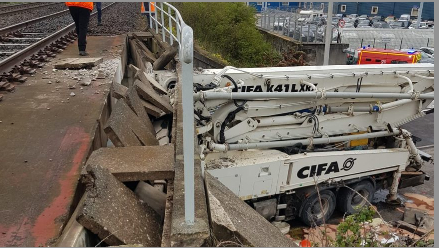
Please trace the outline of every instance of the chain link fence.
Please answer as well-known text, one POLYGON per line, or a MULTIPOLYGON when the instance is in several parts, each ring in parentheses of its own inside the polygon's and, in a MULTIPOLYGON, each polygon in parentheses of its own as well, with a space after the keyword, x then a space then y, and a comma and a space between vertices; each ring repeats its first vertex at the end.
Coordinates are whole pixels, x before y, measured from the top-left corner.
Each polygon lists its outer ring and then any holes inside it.
MULTIPOLYGON (((269 9, 258 14, 257 15, 257 26, 266 30, 289 37, 301 42, 324 43, 325 39, 326 20, 320 17, 312 18, 306 15, 300 15, 296 9, 290 9, 290 11, 286 11, 273 9, 269 9)), ((333 27, 333 42, 337 42, 338 28, 333 27)))

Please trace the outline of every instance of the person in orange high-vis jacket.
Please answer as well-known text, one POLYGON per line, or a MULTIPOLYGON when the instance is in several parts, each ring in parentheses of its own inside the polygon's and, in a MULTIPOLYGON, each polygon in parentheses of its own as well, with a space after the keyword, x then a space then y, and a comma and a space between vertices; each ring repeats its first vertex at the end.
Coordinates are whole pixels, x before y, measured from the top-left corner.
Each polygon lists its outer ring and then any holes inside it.
POLYGON ((76 32, 78 36, 78 43, 79 55, 83 56, 87 56, 88 54, 86 51, 86 38, 90 15, 93 9, 93 2, 65 2, 69 9, 72 17, 75 23, 76 28, 76 32))

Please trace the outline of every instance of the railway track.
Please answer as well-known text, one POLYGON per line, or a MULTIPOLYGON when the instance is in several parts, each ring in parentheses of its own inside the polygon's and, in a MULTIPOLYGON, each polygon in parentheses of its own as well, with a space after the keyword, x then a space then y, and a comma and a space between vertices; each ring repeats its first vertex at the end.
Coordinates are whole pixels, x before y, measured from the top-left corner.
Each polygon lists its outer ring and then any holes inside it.
POLYGON ((8 12, 9 11, 20 10, 28 8, 32 8, 38 6, 43 6, 49 4, 46 2, 39 2, 35 3, 31 3, 17 4, 13 4, 4 6, 0 6, 0 13, 8 12))
POLYGON ((64 4, 62 3, 46 3, 48 4, 40 5, 33 5, 26 8, 15 9, 7 11, 0 11, 0 18, 4 18, 9 16, 12 15, 18 14, 24 12, 22 11, 34 10, 38 8, 40 8, 45 7, 45 8, 50 6, 64 4))
MULTIPOLYGON (((0 29, 0 91, 15 91, 14 82, 23 82, 27 79, 25 75, 34 74, 37 68, 42 67, 44 63, 48 61, 50 57, 54 57, 66 47, 68 43, 73 42, 76 38, 76 34, 74 34, 75 26, 71 17, 63 18, 64 15, 69 14, 69 10, 65 10, 49 15, 27 21, 0 29), (47 26, 43 24, 47 19, 51 25, 47 26)), ((104 11, 117 3, 110 3, 101 9, 104 11)), ((96 11, 91 14, 91 17, 97 15, 96 11)))

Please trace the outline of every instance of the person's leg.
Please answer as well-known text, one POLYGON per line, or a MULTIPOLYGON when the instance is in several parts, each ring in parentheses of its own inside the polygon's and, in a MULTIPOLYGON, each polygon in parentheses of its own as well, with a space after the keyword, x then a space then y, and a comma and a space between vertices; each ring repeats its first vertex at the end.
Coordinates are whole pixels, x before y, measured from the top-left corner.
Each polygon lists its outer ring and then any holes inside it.
POLYGON ((80 52, 83 51, 85 52, 86 48, 86 43, 87 45, 86 38, 87 32, 90 16, 90 10, 85 8, 80 8, 79 21, 78 19, 79 26, 78 45, 79 50, 80 52))
POLYGON ((79 19, 78 13, 79 15, 78 9, 80 8, 76 7, 69 7, 69 10, 73 20, 74 20, 75 26, 75 30, 77 35, 79 35, 78 21, 79 19))
POLYGON ((96 4, 98 17, 98 25, 101 25, 102 9, 101 6, 101 2, 97 2, 96 4))

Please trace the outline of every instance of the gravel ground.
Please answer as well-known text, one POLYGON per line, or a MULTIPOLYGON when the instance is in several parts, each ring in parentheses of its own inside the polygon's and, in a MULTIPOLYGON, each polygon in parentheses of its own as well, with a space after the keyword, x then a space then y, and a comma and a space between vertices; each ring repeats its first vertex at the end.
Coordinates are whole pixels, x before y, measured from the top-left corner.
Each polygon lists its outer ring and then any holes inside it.
POLYGON ((140 31, 144 31, 146 28, 146 19, 140 12, 140 4, 137 2, 131 2, 127 3, 119 2, 102 13, 102 26, 97 26, 97 16, 90 19, 89 30, 88 35, 116 35, 123 34, 129 32, 140 31))
POLYGON ((56 4, 44 7, 33 9, 8 16, 2 16, 2 18, 0 18, 0 28, 1 28, 26 21, 40 17, 58 12, 64 10, 68 9, 67 8, 64 3, 58 3, 60 4, 56 4))

